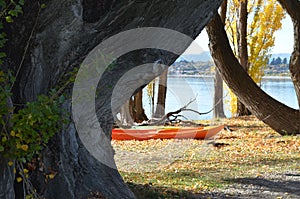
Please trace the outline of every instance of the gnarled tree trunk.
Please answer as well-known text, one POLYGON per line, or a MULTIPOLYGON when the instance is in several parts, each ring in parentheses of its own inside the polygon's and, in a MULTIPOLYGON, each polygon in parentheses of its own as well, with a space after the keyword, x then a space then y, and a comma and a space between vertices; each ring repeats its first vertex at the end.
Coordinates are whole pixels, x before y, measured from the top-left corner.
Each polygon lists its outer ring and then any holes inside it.
POLYGON ((221 20, 219 15, 217 14, 206 27, 209 36, 210 44, 210 50, 218 68, 220 71, 224 80, 231 89, 253 114, 279 133, 283 135, 294 135, 300 133, 300 112, 281 103, 272 98, 260 89, 238 62, 233 53, 221 20))
MULTIPOLYGON (((220 5, 221 0, 206 1, 202 0, 193 0, 185 2, 177 1, 134 1, 84 0, 80 1, 66 0, 53 0, 46 2, 46 8, 41 10, 39 2, 35 1, 26 1, 24 8, 24 14, 16 19, 13 23, 6 26, 5 31, 8 36, 5 52, 7 56, 5 62, 17 75, 12 97, 14 104, 23 104, 36 99, 38 95, 48 93, 50 89, 61 86, 69 72, 80 65, 90 51, 104 40, 120 32, 134 28, 151 26, 169 28, 183 33, 193 38, 198 35, 220 5)), ((109 198, 134 198, 133 194, 124 183, 117 169, 109 167, 95 159, 87 150, 77 135, 74 123, 70 118, 69 124, 65 126, 64 130, 56 135, 49 144, 43 154, 43 173, 37 168, 32 177, 33 184, 39 193, 46 198, 86 198, 92 192, 99 192, 109 198), (46 181, 44 175, 50 170, 56 173, 54 179, 46 181)), ((98 85, 96 105, 97 118, 105 135, 110 138, 113 119, 111 104, 112 89, 122 75, 139 64, 150 63, 162 58, 162 63, 169 65, 179 56, 162 50, 153 50, 149 50, 134 52, 117 60, 115 67, 110 67, 102 77, 98 85)), ((108 143, 102 147, 111 153, 105 154, 107 159, 113 160, 112 146, 108 143)), ((125 90, 121 90, 120 104, 124 103, 131 95, 125 90)), ((152 70, 146 75, 145 81, 150 81, 160 73, 151 73, 152 70)), ((172 41, 179 44, 182 53, 190 43, 183 44, 178 41, 172 41)), ((130 85, 136 89, 142 86, 137 80, 130 85)), ((67 100, 65 108, 71 112, 71 100, 67 100)), ((70 94, 72 87, 67 87, 65 93, 70 94)), ((6 199, 13 198, 13 194, 3 196, 6 199)), ((4 176, 2 175, 0 181, 5 181, 4 176)), ((2 172, 4 166, 0 164, 2 172)), ((5 186, 13 187, 11 184, 5 186)), ((4 190, 2 186, 0 190, 4 190)))
POLYGON ((293 52, 290 58, 289 69, 290 67, 291 76, 295 89, 298 101, 298 105, 300 109, 300 2, 296 0, 278 0, 283 7, 288 13, 291 17, 293 22, 294 30, 294 47, 293 52))

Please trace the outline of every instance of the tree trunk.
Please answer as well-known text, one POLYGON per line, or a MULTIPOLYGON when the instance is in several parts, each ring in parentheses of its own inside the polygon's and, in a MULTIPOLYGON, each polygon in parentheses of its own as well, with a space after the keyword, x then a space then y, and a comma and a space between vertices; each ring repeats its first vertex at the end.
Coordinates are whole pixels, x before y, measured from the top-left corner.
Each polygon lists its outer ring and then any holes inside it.
MULTIPOLYGON (((213 117, 216 118, 224 118, 226 117, 224 112, 223 91, 223 80, 221 75, 218 69, 216 67, 215 71, 214 84, 214 103, 213 101, 214 106, 213 117)), ((223 23, 225 27, 226 20, 227 4, 227 0, 226 0, 222 3, 220 12, 222 23, 223 21, 223 23)))
POLYGON ((15 174, 14 173, 14 163, 10 167, 8 163, 11 160, 6 159, 0 155, 0 195, 0 199, 13 199, 15 198, 14 185, 15 174))
MULTIPOLYGON (((293 19, 294 29, 294 50, 291 56, 290 61, 290 71, 292 76, 292 80, 294 84, 295 89, 298 101, 298 108, 300 108, 300 18, 297 20, 293 19)), ((300 8, 299 11, 300 13, 300 8)))
POLYGON ((248 72, 248 56, 247 45, 248 47, 247 40, 247 15, 248 17, 247 8, 248 0, 243 0, 245 1, 240 1, 239 15, 238 28, 239 35, 238 40, 238 55, 240 62, 241 65, 246 72, 248 72))
MULTIPOLYGON (((141 2, 131 1, 85 0, 81 1, 61 0, 46 1, 46 8, 41 10, 39 2, 35 1, 26 1, 24 8, 24 14, 16 19, 13 23, 6 25, 4 30, 8 37, 8 41, 4 50, 7 55, 5 62, 17 75, 13 90, 13 104, 24 104, 29 101, 33 101, 41 94, 46 94, 53 88, 60 88, 71 70, 79 66, 91 50, 106 39, 120 32, 134 28, 143 27, 162 27, 172 29, 183 33, 193 38, 197 36, 215 12, 222 0, 207 1, 203 0, 195 0, 186 2, 174 1, 149 1, 141 2)), ((52 139, 43 153, 43 168, 38 168, 33 172, 32 183, 39 193, 46 198, 86 198, 92 192, 99 192, 109 198, 134 198, 133 194, 124 183, 115 166, 110 167, 100 162, 88 151, 76 132, 74 122, 70 119, 69 124, 52 139), (45 180, 44 175, 51 171, 56 173, 54 179, 45 180)), ((162 57, 162 63, 168 65, 175 61, 178 55, 161 50, 147 49, 143 51, 134 52, 117 60, 117 64, 107 69, 98 85, 96 103, 97 120, 100 124, 99 134, 110 138, 114 111, 120 107, 132 94, 125 89, 120 90, 120 96, 117 100, 118 107, 112 107, 112 89, 126 72, 143 63, 152 63, 162 57)), ((145 73, 141 84, 140 77, 124 85, 136 89, 160 74, 160 70, 152 67, 149 72, 145 73)), ((99 146, 108 152, 102 155, 113 164, 113 151, 108 138, 108 141, 99 146)), ((187 48, 191 41, 184 43, 180 41, 169 41, 167 37, 161 36, 165 41, 178 46, 177 53, 182 52, 187 48)), ((93 126, 94 122, 88 120, 89 114, 81 121, 93 126)), ((71 100, 67 100, 65 108, 71 112, 71 100)), ((72 87, 68 86, 65 93, 70 95, 72 87)), ((1 175, 0 182, 5 182, 6 175, 1 175)), ((12 199, 12 194, 4 197, 12 199)))
MULTIPOLYGON (((248 54, 247 45, 248 47, 247 40, 247 18, 248 14, 247 11, 247 7, 248 1, 246 0, 242 1, 240 1, 239 14, 238 33, 238 55, 240 62, 241 66, 243 67, 246 72, 248 72, 248 54)), ((240 100, 238 98, 237 103, 237 115, 239 116, 248 115, 252 114, 250 112, 240 100)))
POLYGON ((233 53, 221 20, 219 15, 217 14, 206 27, 209 36, 210 44, 210 49, 213 58, 217 64, 216 65, 220 71, 224 80, 231 89, 254 115, 267 124, 279 133, 283 135, 294 135, 300 133, 300 112, 281 103, 272 98, 260 89, 238 62, 233 53))
MULTIPOLYGON (((15 167, 15 160, 5 158, 0 152, 0 199, 11 199, 15 198, 14 183, 15 175, 14 171, 15 167), (12 165, 9 165, 9 162, 12 162, 12 165)), ((6 124, 5 126, 0 125, 1 132, 3 130, 8 134, 9 134, 11 126, 10 120, 12 116, 12 112, 8 112, 7 114, 3 115, 0 116, 6 124)), ((6 102, 8 108, 11 109, 13 108, 13 104, 11 99, 10 97, 6 100, 7 104, 6 102)), ((1 136, 0 139, 2 139, 1 136)))
POLYGON ((221 75, 217 68, 215 71, 214 84, 214 105, 213 118, 224 118, 226 117, 224 111, 224 109, 223 104, 224 106, 223 97, 223 80, 221 75))
POLYGON ((131 109, 130 104, 131 99, 130 99, 126 101, 122 106, 120 110, 120 122, 122 125, 126 125, 128 126, 133 125, 134 121, 132 117, 132 115, 130 109, 131 109))
POLYGON ((144 121, 147 121, 148 119, 145 113, 143 106, 143 93, 141 88, 134 96, 133 109, 133 116, 134 122, 140 123, 144 121))
POLYGON ((153 80, 152 84, 152 88, 151 103, 151 117, 154 118, 155 116, 155 96, 156 84, 156 80, 157 79, 153 80))
POLYGON ((154 116, 156 118, 162 118, 165 114, 165 105, 167 89, 167 80, 168 70, 165 70, 159 77, 159 81, 158 90, 157 99, 156 110, 154 116))
MULTIPOLYGON (((296 21, 297 20, 293 20, 294 30, 294 49, 292 54, 290 58, 289 68, 291 73, 291 77, 294 85, 298 101, 298 106, 300 109, 300 18, 296 21)), ((299 10, 300 12, 300 9, 299 10)))
POLYGON ((282 6, 288 13, 291 17, 293 22, 294 30, 294 47, 293 52, 290 58, 289 69, 290 67, 291 76, 295 89, 298 101, 298 105, 300 109, 300 2, 295 0, 279 0, 279 1, 282 6))

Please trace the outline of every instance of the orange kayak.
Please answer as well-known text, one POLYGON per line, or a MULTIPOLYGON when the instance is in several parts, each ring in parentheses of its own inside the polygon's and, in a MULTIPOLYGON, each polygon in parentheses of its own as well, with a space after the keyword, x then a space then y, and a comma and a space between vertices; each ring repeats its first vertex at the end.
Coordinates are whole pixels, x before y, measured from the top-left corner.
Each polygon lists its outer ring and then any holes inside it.
POLYGON ((134 127, 129 129, 115 128, 112 131, 112 139, 115 140, 137 140, 160 139, 206 139, 211 137, 215 135, 219 132, 224 128, 224 124, 219 126, 196 127, 169 127, 159 126, 155 127, 151 126, 142 126, 134 127))

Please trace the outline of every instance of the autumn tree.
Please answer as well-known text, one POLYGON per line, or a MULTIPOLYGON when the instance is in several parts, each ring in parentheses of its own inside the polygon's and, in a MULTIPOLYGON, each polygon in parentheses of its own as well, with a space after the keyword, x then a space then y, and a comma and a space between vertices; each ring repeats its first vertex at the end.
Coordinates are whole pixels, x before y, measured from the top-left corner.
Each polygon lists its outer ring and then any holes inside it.
POLYGON ((277 30, 281 29, 282 25, 281 21, 285 16, 285 14, 282 7, 278 4, 276 0, 272 0, 263 2, 262 3, 258 1, 254 8, 254 17, 252 22, 250 23, 249 28, 248 41, 249 39, 249 73, 250 75, 256 83, 260 83, 269 59, 271 55, 270 52, 274 45, 275 39, 274 35, 277 30))
MULTIPOLYGON (((241 1, 233 0, 229 2, 229 9, 226 26, 226 30, 232 47, 235 54, 239 59, 242 66, 248 72, 255 82, 260 83, 262 77, 264 73, 264 70, 270 57, 270 51, 274 44, 275 39, 274 36, 274 32, 281 28, 281 20, 284 16, 283 10, 276 0, 269 1, 257 0, 250 1, 240 0, 241 1)), ((241 103, 237 102, 238 105, 237 110, 232 108, 233 112, 237 111, 239 115, 247 114, 247 111, 241 103)), ((232 101, 233 102, 232 107, 235 107, 236 100, 234 95, 231 95, 232 101)))

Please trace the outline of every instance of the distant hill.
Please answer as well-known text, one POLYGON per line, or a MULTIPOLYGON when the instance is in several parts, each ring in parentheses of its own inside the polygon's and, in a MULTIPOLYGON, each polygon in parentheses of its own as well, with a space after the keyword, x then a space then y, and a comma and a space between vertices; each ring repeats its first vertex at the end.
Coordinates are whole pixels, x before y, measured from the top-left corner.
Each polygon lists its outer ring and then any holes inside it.
POLYGON ((204 51, 198 54, 188 54, 180 56, 176 61, 177 62, 183 61, 184 60, 190 62, 199 62, 197 61, 207 62, 212 60, 212 58, 209 51, 204 51))
MULTIPOLYGON (((205 51, 199 54, 189 54, 181 56, 175 61, 169 69, 169 74, 176 75, 180 74, 195 75, 211 75, 214 73, 213 66, 212 58, 211 57, 209 51, 205 51)), ((266 66, 265 71, 264 71, 266 75, 288 75, 289 73, 289 67, 288 63, 284 64, 280 61, 281 63, 273 63, 266 66)), ((271 56, 270 61, 270 63, 273 58, 276 60, 279 56, 280 57, 282 61, 285 57, 289 63, 290 54, 288 53, 276 53, 271 56)))
MULTIPOLYGON (((203 51, 202 53, 196 54, 190 54, 182 55, 175 61, 178 62, 182 61, 184 60, 190 62, 197 62, 199 61, 204 62, 211 61, 212 59, 212 58, 209 51, 203 51)), ((270 60, 272 60, 274 58, 280 57, 282 59, 286 58, 289 62, 291 54, 289 53, 274 53, 276 54, 272 54, 270 60)))
MULTIPOLYGON (((200 61, 203 62, 212 61, 212 58, 209 51, 204 51, 198 54, 188 54, 180 56, 176 61, 177 62, 183 61, 184 60, 188 62, 196 62, 200 61)), ((271 61, 274 57, 275 59, 279 57, 282 59, 287 58, 288 62, 290 58, 291 53, 274 53, 276 54, 272 54, 270 59, 271 61)))

